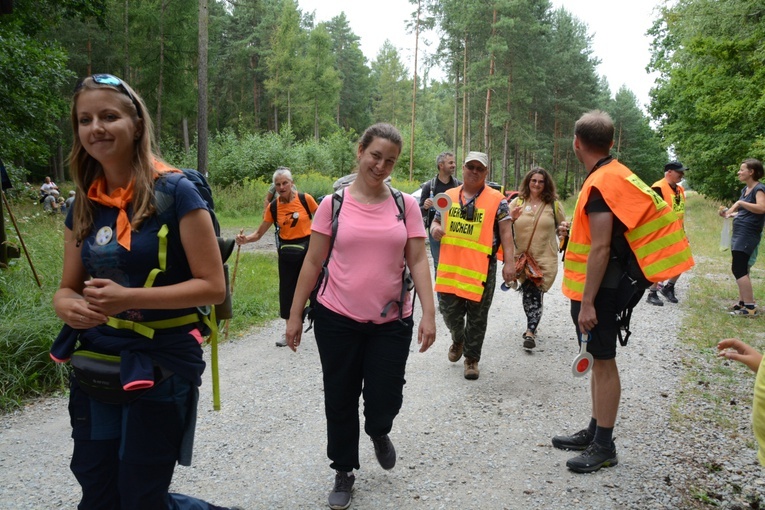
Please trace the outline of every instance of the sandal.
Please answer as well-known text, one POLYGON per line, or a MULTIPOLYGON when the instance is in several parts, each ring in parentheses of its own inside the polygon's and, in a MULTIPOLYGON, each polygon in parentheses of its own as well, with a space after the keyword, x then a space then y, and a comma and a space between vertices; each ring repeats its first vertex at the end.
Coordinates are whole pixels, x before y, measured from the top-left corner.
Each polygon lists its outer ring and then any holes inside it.
POLYGON ((532 349, 536 347, 535 336, 531 333, 528 332, 523 334, 523 348, 526 349, 532 349))

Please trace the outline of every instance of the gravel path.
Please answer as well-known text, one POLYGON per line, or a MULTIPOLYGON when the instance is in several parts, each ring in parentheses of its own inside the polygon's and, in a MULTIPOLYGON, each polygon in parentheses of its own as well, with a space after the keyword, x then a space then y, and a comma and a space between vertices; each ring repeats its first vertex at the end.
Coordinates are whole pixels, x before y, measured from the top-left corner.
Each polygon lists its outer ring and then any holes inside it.
MULTIPOLYGON (((689 352, 674 337, 646 333, 652 326, 664 332, 678 330, 686 303, 661 307, 639 306, 633 317, 633 334, 628 347, 619 349, 623 394, 615 435, 620 465, 587 476, 568 472, 564 463, 573 454, 551 448, 551 435, 579 430, 589 419, 589 377, 574 379, 569 368, 577 352, 567 301, 561 294, 559 281, 547 297, 536 349, 530 354, 520 347, 525 324, 519 293, 496 291, 477 382, 462 377, 462 363, 452 364, 446 359, 450 336, 439 315, 437 341, 431 350, 420 355, 414 348, 409 360, 403 408, 390 435, 399 455, 396 468, 386 473, 376 463, 371 443, 362 433, 361 456, 352 509, 410 508, 415 509, 558 509, 613 508, 644 509, 708 508, 706 500, 725 508, 760 508, 756 499, 765 493, 764 473, 757 464, 749 423, 750 399, 725 411, 741 425, 736 437, 718 433, 713 422, 701 420, 678 426, 671 409, 689 417, 705 410, 681 391, 681 380, 688 375, 684 360, 709 354, 689 352)), ((334 478, 326 457, 321 372, 316 346, 309 331, 297 354, 273 344, 282 333, 283 321, 276 321, 220 346, 222 410, 212 411, 209 374, 204 375, 193 467, 178 467, 171 490, 198 496, 220 505, 238 504, 248 509, 323 509, 334 478)), ((65 396, 35 401, 21 411, 0 417, 0 507, 7 509, 75 508, 80 489, 68 469, 71 447, 65 396)), ((751 395, 752 378, 742 374, 741 393, 751 395)), ((688 276, 678 283, 678 297, 687 296, 688 276)))

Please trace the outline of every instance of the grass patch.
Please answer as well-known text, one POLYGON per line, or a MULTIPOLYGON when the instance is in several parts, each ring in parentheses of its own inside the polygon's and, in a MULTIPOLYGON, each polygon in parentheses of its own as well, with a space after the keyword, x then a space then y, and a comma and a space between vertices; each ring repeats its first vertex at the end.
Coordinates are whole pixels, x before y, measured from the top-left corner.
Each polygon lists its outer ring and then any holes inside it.
MULTIPOLYGON (((21 195, 10 204, 19 229, 41 284, 39 288, 24 252, 19 259, 10 259, 8 269, 0 270, 0 350, 0 413, 19 407, 27 399, 50 394, 66 389, 69 367, 52 362, 47 354, 62 324, 53 309, 52 298, 59 285, 63 263, 63 245, 64 217, 60 214, 47 214, 42 211, 42 206, 21 195)), ((253 327, 278 317, 278 274, 275 254, 252 254, 242 253, 240 258, 233 305, 234 316, 229 325, 229 336, 241 334, 253 327)), ((258 205, 255 213, 249 213, 241 204, 246 195, 243 187, 233 187, 224 191, 215 189, 216 211, 219 203, 229 219, 228 211, 236 209, 225 205, 228 200, 238 203, 243 212, 238 219, 226 220, 236 224, 259 224, 262 211, 262 197, 254 202, 258 205)), ((20 248, 21 242, 4 207, 7 242, 20 248)), ((233 271, 233 256, 229 262, 233 271)))

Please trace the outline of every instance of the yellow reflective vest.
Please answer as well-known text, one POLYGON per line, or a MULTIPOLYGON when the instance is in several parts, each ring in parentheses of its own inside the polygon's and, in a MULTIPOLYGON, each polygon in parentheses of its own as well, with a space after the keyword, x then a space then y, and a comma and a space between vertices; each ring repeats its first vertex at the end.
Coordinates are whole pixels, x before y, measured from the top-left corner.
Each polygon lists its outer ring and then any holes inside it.
POLYGON ((690 269, 694 264, 687 238, 682 227, 682 222, 662 198, 626 167, 615 159, 590 173, 586 179, 578 197, 573 217, 569 241, 564 261, 563 294, 573 300, 581 301, 585 282, 587 261, 591 246, 591 234, 588 219, 584 209, 593 188, 597 188, 613 213, 626 227, 625 237, 645 276, 650 282, 659 282, 676 276, 690 269))
POLYGON ((652 184, 652 188, 657 188, 661 189, 661 197, 671 206, 673 211, 680 217, 681 221, 684 221, 685 205, 685 195, 683 187, 677 184, 677 194, 666 179, 666 177, 652 184))
POLYGON ((453 294, 472 301, 479 302, 483 294, 490 261, 493 256, 493 244, 496 214, 503 197, 501 193, 486 185, 474 202, 473 220, 469 221, 465 210, 460 205, 459 198, 462 186, 445 191, 452 200, 452 207, 440 218, 445 234, 441 241, 435 288, 437 292, 453 294))

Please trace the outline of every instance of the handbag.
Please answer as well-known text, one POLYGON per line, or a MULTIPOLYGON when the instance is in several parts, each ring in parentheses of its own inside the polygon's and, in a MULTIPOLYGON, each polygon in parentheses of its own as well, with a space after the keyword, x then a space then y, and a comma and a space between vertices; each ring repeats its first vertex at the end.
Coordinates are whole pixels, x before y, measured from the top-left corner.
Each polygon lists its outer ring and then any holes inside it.
POLYGON ((539 220, 546 205, 543 203, 535 218, 532 232, 526 250, 520 253, 516 259, 515 266, 516 278, 525 275, 526 279, 530 281, 537 287, 541 285, 544 279, 544 275, 536 260, 532 256, 529 251, 534 234, 539 220))

